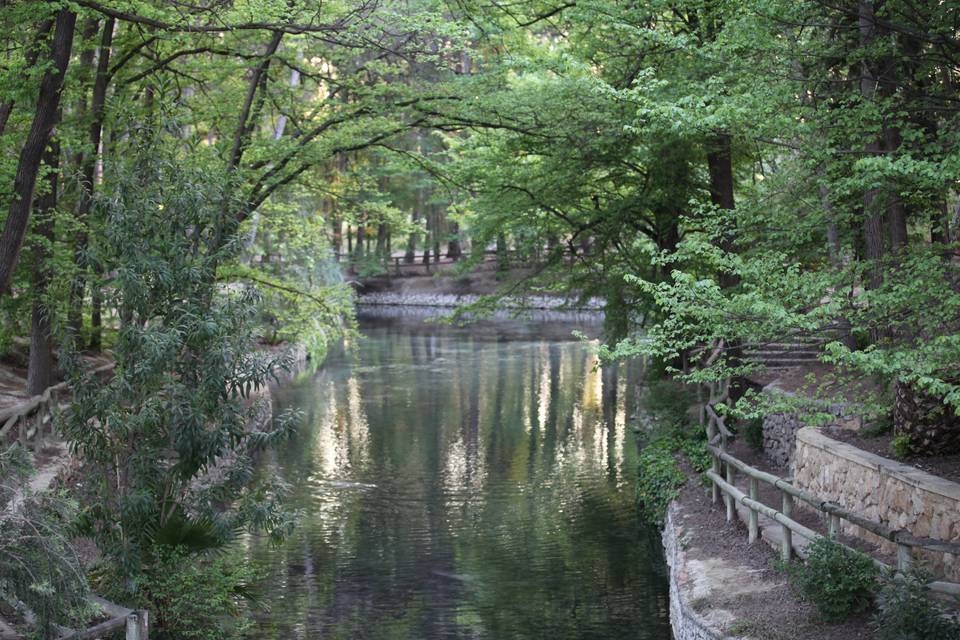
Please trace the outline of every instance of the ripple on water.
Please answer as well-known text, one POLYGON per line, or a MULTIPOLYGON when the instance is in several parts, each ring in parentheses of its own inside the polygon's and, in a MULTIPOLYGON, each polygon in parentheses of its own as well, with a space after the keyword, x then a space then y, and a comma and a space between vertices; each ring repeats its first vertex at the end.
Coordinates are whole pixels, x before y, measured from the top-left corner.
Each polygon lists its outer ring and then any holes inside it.
POLYGON ((268 574, 261 595, 271 610, 260 614, 254 638, 459 639, 670 639, 665 586, 655 535, 638 527, 632 487, 634 450, 625 445, 622 416, 627 412, 623 380, 593 372, 592 359, 579 342, 549 342, 527 327, 519 340, 494 340, 489 327, 481 338, 440 327, 393 330, 389 326, 373 329, 350 357, 333 357, 320 374, 278 394, 278 404, 300 407, 309 418, 295 442, 265 463, 261 472, 277 476, 291 485, 291 502, 305 514, 296 532, 278 548, 253 540, 250 553, 268 574))

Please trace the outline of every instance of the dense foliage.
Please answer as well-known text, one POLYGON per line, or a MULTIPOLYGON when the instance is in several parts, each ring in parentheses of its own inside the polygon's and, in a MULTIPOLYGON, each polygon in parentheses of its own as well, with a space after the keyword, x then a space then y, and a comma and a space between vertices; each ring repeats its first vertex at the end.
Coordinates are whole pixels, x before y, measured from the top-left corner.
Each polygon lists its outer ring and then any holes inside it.
POLYGON ((20 603, 35 615, 38 632, 45 636, 57 636, 56 625, 68 626, 90 614, 90 607, 86 600, 89 593, 86 576, 80 558, 70 544, 71 530, 70 522, 78 506, 60 492, 35 495, 23 484, 31 469, 30 457, 21 449, 12 449, 0 454, 0 565, 0 596, 9 602, 20 603))
POLYGON ((872 620, 880 640, 948 640, 960 636, 960 623, 945 606, 933 600, 927 587, 930 577, 913 573, 906 575, 888 578, 876 597, 877 612, 872 620))

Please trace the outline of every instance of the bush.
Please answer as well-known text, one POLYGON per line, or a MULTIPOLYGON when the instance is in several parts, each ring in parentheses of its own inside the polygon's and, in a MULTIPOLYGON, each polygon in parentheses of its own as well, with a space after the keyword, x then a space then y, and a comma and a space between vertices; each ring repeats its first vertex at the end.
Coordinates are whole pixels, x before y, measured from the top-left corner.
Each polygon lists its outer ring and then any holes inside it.
MULTIPOLYGON (((257 574, 242 557, 231 553, 209 554, 190 553, 183 547, 168 548, 158 547, 156 554, 143 567, 143 573, 138 579, 134 606, 148 609, 152 615, 151 636, 163 640, 227 640, 241 637, 250 627, 247 602, 250 596, 249 587, 257 580, 257 574)), ((120 590, 112 594, 106 586, 115 579, 105 575, 103 581, 105 591, 113 597, 125 598, 127 592, 120 590)))
POLYGON ((743 432, 745 440, 752 450, 758 452, 763 451, 763 421, 759 418, 753 418, 745 423, 743 427, 743 432))
POLYGON ((947 616, 946 610, 930 598, 926 586, 927 578, 921 574, 914 573, 904 576, 901 581, 889 577, 877 596, 877 612, 872 622, 876 629, 878 640, 955 640, 960 637, 960 622, 947 616))
POLYGON ((663 522, 669 503, 677 497, 680 488, 687 479, 679 467, 674 456, 676 441, 672 438, 662 438, 652 442, 641 451, 638 462, 637 496, 643 518, 654 525, 663 522))
POLYGON ((910 435, 901 434, 894 437, 891 441, 889 446, 892 454, 898 458, 902 458, 906 457, 912 453, 912 447, 910 435))
POLYGON ((791 571, 796 585, 802 595, 813 603, 822 617, 829 621, 841 620, 851 614, 865 610, 870 604, 878 586, 878 570, 871 558, 826 538, 821 538, 810 545, 808 558, 804 564, 793 565, 791 571))
POLYGON ((55 625, 80 626, 94 612, 87 602, 88 587, 81 561, 70 544, 71 522, 77 510, 77 505, 59 492, 51 491, 35 494, 25 488, 32 470, 31 459, 23 448, 16 446, 0 451, 0 594, 22 601, 37 617, 35 633, 38 638, 56 638, 59 634, 55 625))
POLYGON ((713 457, 707 448, 707 443, 705 439, 682 439, 679 446, 680 450, 697 472, 702 474, 712 467, 713 457))

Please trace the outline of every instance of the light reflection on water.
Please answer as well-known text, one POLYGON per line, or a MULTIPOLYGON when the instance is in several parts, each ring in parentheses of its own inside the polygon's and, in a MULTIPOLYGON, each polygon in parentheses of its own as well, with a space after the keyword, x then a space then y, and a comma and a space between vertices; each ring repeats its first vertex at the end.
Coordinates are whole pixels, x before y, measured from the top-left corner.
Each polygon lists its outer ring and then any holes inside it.
POLYGON ((627 390, 635 385, 636 367, 596 369, 587 348, 569 337, 572 324, 503 321, 465 330, 402 320, 367 319, 354 353, 334 355, 321 371, 277 394, 278 405, 299 406, 306 418, 297 439, 264 461, 261 472, 278 475, 293 486, 292 503, 305 512, 297 531, 278 549, 252 540, 251 556, 268 574, 261 596, 271 610, 259 616, 255 638, 461 639, 670 639, 666 589, 657 535, 639 526, 634 505, 635 444, 627 432, 627 416, 635 410, 627 390))

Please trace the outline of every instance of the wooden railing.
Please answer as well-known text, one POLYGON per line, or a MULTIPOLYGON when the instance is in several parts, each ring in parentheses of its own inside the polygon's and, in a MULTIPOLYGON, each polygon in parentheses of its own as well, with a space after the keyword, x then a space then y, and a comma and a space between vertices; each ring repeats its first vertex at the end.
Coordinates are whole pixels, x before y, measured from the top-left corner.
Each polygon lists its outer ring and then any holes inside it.
POLYGON ((130 610, 111 603, 98 597, 93 597, 92 601, 101 607, 104 612, 113 617, 94 626, 62 636, 60 640, 92 640, 123 629, 125 630, 124 640, 148 640, 149 630, 149 613, 145 610, 130 610))
MULTIPOLYGON (((97 596, 90 596, 89 603, 98 607, 110 618, 86 629, 76 630, 57 625, 55 628, 59 635, 59 640, 93 640, 107 636, 123 629, 125 640, 149 640, 149 613, 145 610, 133 610, 117 605, 97 596)), ((35 626, 37 621, 36 615, 20 602, 14 602, 10 603, 24 618, 29 625, 35 626)))
MULTIPOLYGON (((39 452, 43 445, 45 428, 52 437, 54 433, 54 413, 60 406, 69 390, 66 382, 47 388, 44 393, 33 397, 20 404, 0 412, 0 447, 11 441, 39 452), (16 432, 16 439, 11 437, 16 432)), ((92 596, 89 601, 98 607, 110 618, 91 627, 81 630, 60 628, 60 640, 92 640, 120 630, 125 629, 125 640, 148 640, 149 616, 147 610, 133 610, 117 605, 97 596, 92 596)), ((13 602, 13 607, 22 613, 27 621, 36 620, 36 616, 20 602, 13 602)), ((113 370, 115 364, 109 363, 92 370, 93 375, 105 375, 113 370)))
MULTIPOLYGON (((729 399, 729 381, 708 384, 709 397, 701 406, 701 421, 705 423, 709 442, 708 449, 712 456, 712 469, 705 474, 712 484, 712 499, 715 504, 722 494, 726 509, 726 518, 729 523, 736 517, 736 504, 743 504, 748 510, 748 539, 751 544, 760 537, 759 516, 764 515, 781 526, 781 559, 788 562, 793 554, 793 533, 813 542, 824 537, 834 539, 839 536, 841 521, 846 521, 884 539, 895 543, 897 547, 896 571, 903 574, 914 566, 914 550, 918 549, 960 555, 960 543, 914 536, 905 530, 897 530, 848 510, 835 503, 822 500, 792 485, 788 479, 754 468, 726 451, 735 434, 727 427, 723 411, 717 412, 716 405, 729 399), (828 521, 828 532, 826 537, 791 518, 795 500, 799 500, 823 515, 828 521), (780 490, 781 506, 779 510, 762 503, 759 496, 760 481, 780 490), (748 494, 736 486, 736 472, 744 473, 749 479, 748 494)), ((935 580, 927 585, 930 590, 960 598, 960 584, 935 580)), ((874 558, 875 564, 892 570, 886 563, 874 558)))
MULTIPOLYGON (((37 452, 43 445, 44 428, 47 428, 49 434, 53 436, 54 410, 59 407, 65 394, 69 392, 66 381, 47 388, 42 394, 33 397, 20 404, 0 411, 0 447, 11 439, 11 435, 16 432, 16 439, 24 448, 29 446, 37 452)), ((93 375, 103 375, 113 370, 115 364, 109 363, 92 370, 93 375)))

